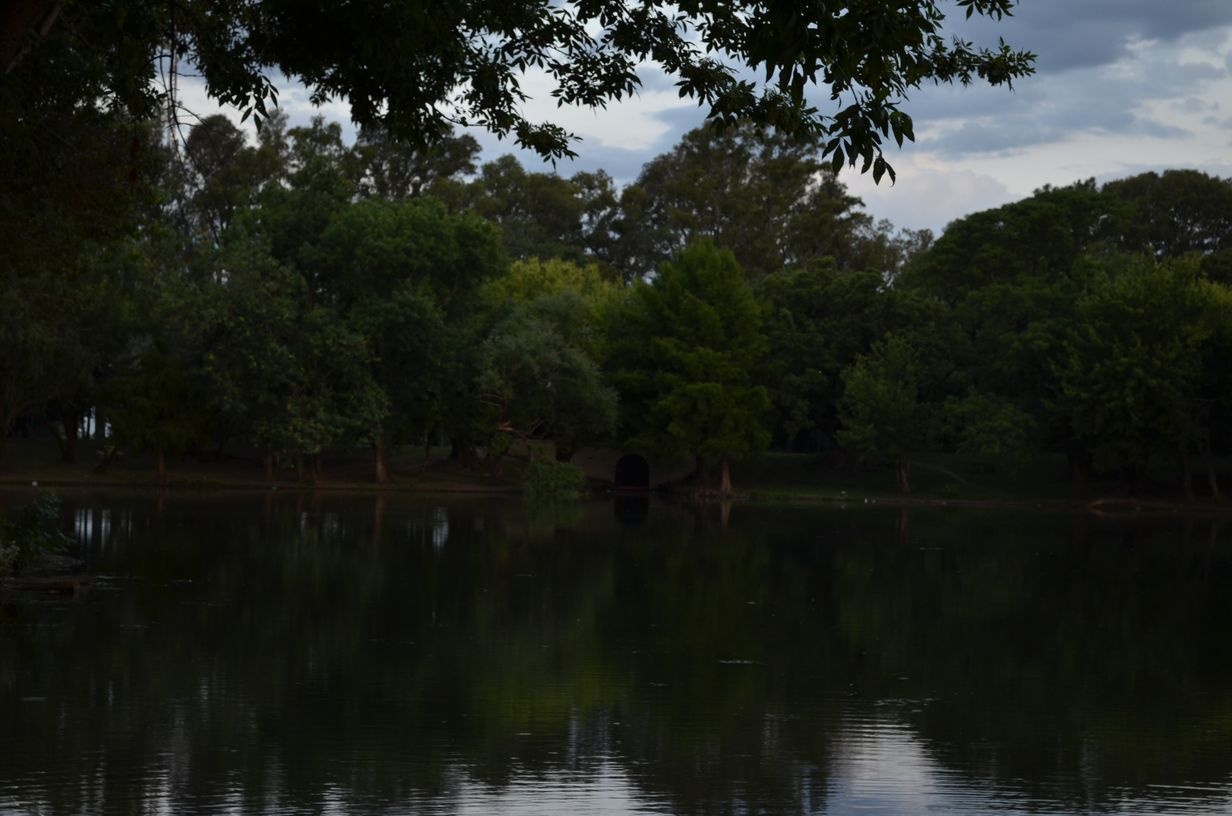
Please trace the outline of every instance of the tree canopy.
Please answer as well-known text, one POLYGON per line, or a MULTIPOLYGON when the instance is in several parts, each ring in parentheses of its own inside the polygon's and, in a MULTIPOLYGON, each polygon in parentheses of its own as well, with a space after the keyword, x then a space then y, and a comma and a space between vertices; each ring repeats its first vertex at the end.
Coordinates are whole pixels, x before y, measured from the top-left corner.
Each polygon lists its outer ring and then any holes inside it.
MULTIPOLYGON (((273 68, 306 85, 314 102, 345 98, 358 125, 381 125, 413 143, 428 144, 448 135, 454 125, 478 125, 549 158, 573 155, 573 136, 555 122, 530 120, 524 110, 530 73, 545 74, 557 103, 601 107, 638 92, 647 62, 664 73, 684 98, 695 100, 712 120, 729 123, 750 119, 790 133, 823 136, 835 169, 846 161, 879 178, 892 171, 882 155, 883 139, 913 140, 912 120, 901 107, 912 90, 933 82, 1007 84, 1032 72, 1033 54, 1006 45, 980 46, 944 31, 946 13, 940 0, 914 0, 904 3, 806 4, 775 2, 575 0, 550 4, 535 0, 481 0, 470 3, 259 0, 185 0, 171 5, 125 0, 102 4, 73 0, 8 4, 0 21, 7 36, 0 45, 0 60, 6 75, 49 71, 46 82, 67 82, 72 72, 90 76, 93 90, 141 114, 161 103, 155 81, 160 69, 172 96, 179 69, 202 75, 211 96, 263 119, 276 99, 273 68), (809 101, 816 88, 829 95, 830 108, 822 111, 809 101)), ((998 20, 1010 14, 1015 0, 958 0, 959 11, 998 20)))

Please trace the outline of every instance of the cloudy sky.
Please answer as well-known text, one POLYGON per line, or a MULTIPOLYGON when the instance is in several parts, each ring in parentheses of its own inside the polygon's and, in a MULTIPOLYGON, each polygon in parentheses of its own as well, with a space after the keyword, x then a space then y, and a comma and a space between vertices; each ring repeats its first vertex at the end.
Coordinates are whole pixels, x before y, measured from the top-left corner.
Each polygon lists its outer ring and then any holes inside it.
MULTIPOLYGON (((1037 54, 1037 74, 1016 83, 1014 91, 981 87, 928 87, 917 92, 904 108, 914 117, 917 141, 889 156, 899 175, 896 185, 874 185, 870 177, 844 170, 843 180, 864 200, 869 213, 903 227, 941 229, 952 219, 1023 197, 1044 184, 1060 185, 1091 177, 1104 181, 1154 169, 1188 167, 1224 177, 1232 177, 1232 0, 1021 0, 1013 16, 998 24, 976 20, 955 30, 979 43, 994 44, 997 36, 1037 54)), ((642 163, 671 148, 683 133, 703 121, 698 107, 680 100, 670 83, 648 71, 640 95, 602 111, 555 108, 546 83, 529 78, 525 87, 535 98, 526 108, 531 117, 556 121, 580 136, 577 160, 557 164, 560 174, 604 168, 620 183, 635 180, 642 163)), ((279 100, 295 122, 318 112, 346 122, 350 113, 343 102, 313 111, 302 88, 287 87, 279 100)), ((537 157, 516 151, 483 131, 473 133, 485 147, 484 159, 514 151, 528 167, 547 169, 537 157)), ((824 94, 815 103, 826 111, 824 94)))

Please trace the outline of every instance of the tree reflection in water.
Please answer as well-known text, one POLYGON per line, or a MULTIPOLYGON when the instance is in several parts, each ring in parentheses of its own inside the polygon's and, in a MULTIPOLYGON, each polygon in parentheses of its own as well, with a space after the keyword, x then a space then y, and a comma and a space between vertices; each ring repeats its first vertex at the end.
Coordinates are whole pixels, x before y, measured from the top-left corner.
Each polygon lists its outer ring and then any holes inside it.
POLYGON ((0 618, 0 811, 60 813, 238 809, 251 812, 526 810, 585 812, 737 813, 912 812, 925 808, 1119 812, 1144 808, 1226 813, 1232 769, 1232 552, 1215 524, 1171 519, 1122 524, 1076 516, 962 512, 849 511, 735 506, 728 515, 655 503, 634 513, 599 502, 560 512, 503 500, 433 504, 388 497, 168 498, 160 515, 153 499, 72 499, 65 519, 74 519, 99 586, 77 602, 7 595, 0 618))

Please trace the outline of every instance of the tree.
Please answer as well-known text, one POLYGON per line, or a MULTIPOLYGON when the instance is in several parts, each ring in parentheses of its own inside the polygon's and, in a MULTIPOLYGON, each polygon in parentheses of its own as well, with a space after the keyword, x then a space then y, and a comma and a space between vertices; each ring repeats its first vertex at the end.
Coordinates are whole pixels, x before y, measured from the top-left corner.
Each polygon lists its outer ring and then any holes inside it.
POLYGON ((477 353, 467 329, 481 319, 481 284, 504 269, 506 262, 494 228, 473 214, 450 215, 438 201, 417 199, 397 203, 368 199, 340 209, 316 242, 302 251, 303 265, 319 304, 331 311, 364 341, 369 353, 365 368, 382 395, 386 409, 375 423, 362 428, 361 436, 372 443, 376 451, 376 477, 383 482, 387 477, 386 449, 391 445, 427 431, 432 420, 445 416, 452 391, 444 381, 451 376, 449 357, 477 353))
POLYGON ((579 445, 591 440, 602 439, 616 427, 617 395, 605 382, 596 360, 587 354, 579 337, 571 336, 571 328, 579 323, 578 313, 586 309, 586 303, 574 292, 560 294, 540 296, 529 304, 513 304, 490 330, 480 349, 480 367, 475 383, 475 397, 489 408, 493 429, 522 439, 547 438, 555 441, 558 460, 567 461, 579 445))
POLYGON ((751 125, 725 129, 710 123, 687 133, 676 147, 646 164, 636 183, 623 191, 619 223, 620 242, 614 249, 613 263, 629 278, 647 275, 693 240, 706 238, 731 251, 753 282, 786 267, 801 267, 830 256, 842 267, 854 266, 859 255, 860 233, 872 223, 868 215, 858 211, 861 201, 850 195, 822 160, 822 143, 751 125))
POLYGON ((280 112, 279 119, 271 123, 257 146, 248 145, 247 135, 221 114, 206 117, 192 128, 184 141, 178 167, 182 172, 183 190, 172 191, 184 196, 181 209, 186 228, 192 238, 209 246, 216 246, 239 212, 253 206, 262 187, 276 178, 285 170, 284 146, 272 137, 285 122, 280 112))
MULTIPOLYGON (((1059 447, 1066 450, 1074 477, 1082 479, 1087 465, 1084 446, 1077 444, 1067 418, 1050 407, 1055 383, 1054 368, 1080 299, 1089 287, 1100 259, 1116 251, 1116 237, 1125 219, 1125 209, 1101 194, 1091 180, 1059 188, 1046 187, 1018 202, 970 215, 953 223, 935 243, 909 263, 895 281, 895 289, 940 300, 949 307, 943 358, 954 368, 939 399, 953 398, 949 407, 961 415, 965 405, 998 406, 994 413, 1013 411, 1030 417, 1037 432, 1033 448, 1059 447)), ((969 449, 974 438, 951 433, 948 442, 969 449)))
MULTIPOLYGON (((883 139, 913 139, 911 119, 901 108, 911 91, 932 82, 1007 84, 1032 72, 1033 55, 1001 44, 989 49, 944 34, 945 13, 939 0, 861 6, 701 0, 683 5, 656 0, 630 4, 621 0, 574 0, 549 6, 535 0, 484 0, 474 3, 355 3, 338 0, 308 4, 266 0, 185 0, 172 6, 127 0, 100 5, 79 0, 62 0, 46 15, 28 14, 30 3, 9 4, 4 11, 4 30, 25 31, 2 56, 6 76, 37 71, 43 54, 70 54, 84 63, 104 91, 143 116, 160 102, 155 83, 158 69, 189 67, 203 77, 212 96, 263 118, 276 94, 268 73, 273 67, 307 85, 315 101, 347 98, 355 121, 363 127, 380 122, 401 136, 423 144, 441 139, 454 124, 477 124, 550 158, 571 155, 570 135, 557 124, 529 121, 522 112, 523 81, 530 70, 547 74, 559 103, 599 107, 632 94, 640 84, 638 69, 649 60, 675 80, 681 96, 694 99, 718 122, 752 119, 794 134, 824 134, 835 169, 847 162, 880 177, 891 170, 882 155, 883 139), (814 86, 825 88, 836 111, 819 111, 808 99, 814 86)), ((1013 0, 960 0, 958 8, 997 20, 1011 13, 1013 0)), ((58 82, 68 69, 53 58, 47 82, 58 82)))
POLYGON ((837 433, 840 443, 865 457, 887 458, 895 464, 899 490, 905 494, 910 492, 910 468, 912 456, 926 449, 933 439, 936 418, 934 405, 924 398, 925 384, 921 382, 920 354, 908 338, 890 333, 843 373, 844 391, 838 412, 843 428, 837 433))
POLYGON ((110 381, 102 396, 118 444, 137 452, 150 452, 156 454, 159 483, 166 482, 166 455, 181 455, 198 447, 208 439, 209 403, 204 384, 189 361, 164 349, 153 347, 140 354, 133 362, 130 370, 110 381))
POLYGON ((554 439, 558 459, 567 461, 579 446, 606 438, 615 429, 617 398, 599 370, 606 353, 605 326, 622 293, 620 287, 604 277, 596 264, 582 266, 562 260, 516 261, 508 272, 486 282, 483 295, 494 322, 483 344, 482 364, 478 376, 478 392, 494 412, 494 422, 508 432, 554 439))
POLYGON ((639 283, 630 291, 627 303, 612 316, 611 365, 622 399, 623 421, 635 444, 652 450, 696 456, 699 476, 704 476, 704 461, 718 459, 721 470, 720 493, 731 495, 730 462, 754 457, 764 451, 770 437, 761 422, 769 407, 768 392, 757 380, 769 344, 762 333, 760 309, 733 254, 701 240, 685 248, 674 260, 664 265, 651 283, 639 283))
POLYGON ((278 454, 300 455, 305 447, 289 420, 288 407, 305 399, 313 360, 308 358, 305 333, 312 330, 307 284, 301 276, 271 258, 266 248, 256 240, 233 240, 216 262, 225 272, 226 281, 211 287, 211 310, 216 336, 204 359, 204 370, 223 416, 244 430, 261 451, 266 480, 273 480, 275 459, 278 454))
POLYGON ((768 276, 758 289, 765 316, 765 332, 770 344, 770 360, 774 370, 772 396, 775 416, 774 429, 783 445, 817 450, 838 431, 837 406, 843 390, 841 373, 883 336, 891 324, 894 295, 882 290, 884 281, 880 273, 837 269, 829 258, 805 269, 784 271, 768 276))
POLYGON ((506 252, 512 259, 557 258, 577 262, 605 259, 601 253, 611 243, 610 226, 615 214, 616 200, 611 179, 601 172, 593 174, 581 173, 567 179, 554 173, 529 172, 510 154, 482 165, 476 180, 450 195, 455 209, 470 209, 501 228, 506 252))
POLYGON ((999 283, 1020 286, 1030 281, 1052 284, 1070 277, 1080 257, 1116 248, 1116 237, 1127 217, 1125 208, 1100 194, 1092 179, 1061 188, 1044 187, 1026 199, 967 216, 949 225, 944 233, 903 274, 901 283, 958 304, 968 293, 999 283))
POLYGON ((1125 220, 1118 242, 1128 251, 1148 252, 1158 258, 1177 257, 1190 252, 1206 255, 1232 251, 1232 181, 1211 176, 1195 170, 1168 170, 1161 174, 1151 172, 1107 183, 1101 192, 1111 200, 1128 205, 1133 216, 1125 220))
POLYGON ((1203 321, 1208 339, 1202 348, 1198 398, 1194 401, 1191 416, 1192 442, 1197 448, 1206 468, 1210 495, 1217 499, 1221 493, 1214 462, 1214 452, 1217 448, 1226 452, 1232 442, 1232 381, 1226 375, 1226 361, 1232 358, 1232 287, 1204 279, 1199 285, 1203 302, 1203 321))
MULTIPOLYGON (((96 75, 80 66, 81 60, 57 60, 54 53, 29 55, 30 72, 5 77, 0 82, 0 227, 0 366, 0 464, 5 458, 5 442, 19 416, 39 412, 52 400, 55 414, 73 415, 89 382, 102 338, 90 336, 86 326, 95 325, 113 271, 105 261, 137 234, 154 203, 164 155, 150 126, 133 122, 122 107, 95 106, 93 95, 103 91, 96 75), (83 93, 91 104, 81 104, 83 93)), ((70 441, 63 454, 72 457, 70 441)))
POLYGON ((616 306, 624 291, 622 286, 606 277, 598 264, 583 265, 558 259, 542 260, 536 258, 526 261, 515 261, 506 273, 489 279, 484 286, 483 295, 488 310, 495 312, 504 304, 514 303, 528 305, 543 297, 555 297, 568 294, 577 297, 579 308, 569 309, 568 320, 563 325, 568 335, 594 359, 602 360, 604 352, 604 329, 608 316, 616 306))
POLYGON ((360 192, 365 195, 389 201, 397 201, 437 192, 436 187, 451 182, 458 183, 458 177, 474 174, 480 150, 479 143, 470 135, 446 135, 430 146, 417 147, 398 140, 383 126, 375 124, 360 130, 354 147, 360 170, 360 192))
POLYGON ((1067 416, 1077 438, 1089 449, 1099 470, 1124 472, 1132 492, 1136 490, 1148 464, 1157 460, 1178 461, 1187 469, 1187 455, 1192 433, 1190 419, 1202 366, 1201 350, 1210 328, 1203 316, 1204 302, 1193 262, 1157 264, 1150 259, 1114 258, 1078 303, 1077 319, 1065 337, 1063 353, 1054 365, 1057 408, 1067 416))

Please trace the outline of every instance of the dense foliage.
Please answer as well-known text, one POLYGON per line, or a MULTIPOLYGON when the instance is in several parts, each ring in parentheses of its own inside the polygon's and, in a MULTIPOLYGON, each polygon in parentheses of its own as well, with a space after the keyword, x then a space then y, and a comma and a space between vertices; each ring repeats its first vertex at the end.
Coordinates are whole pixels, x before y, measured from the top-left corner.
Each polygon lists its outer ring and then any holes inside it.
POLYGON ((825 144, 754 126, 698 128, 621 191, 604 172, 562 176, 528 170, 509 156, 481 165, 472 139, 452 136, 431 149, 416 149, 369 128, 348 145, 339 126, 320 119, 294 129, 274 110, 254 142, 221 116, 204 120, 184 140, 164 144, 123 118, 61 109, 70 147, 59 164, 28 165, 8 154, 0 225, 13 250, 0 259, 0 425, 4 438, 43 426, 56 435, 69 462, 85 429, 109 428, 103 456, 146 451, 159 460, 230 453, 320 479, 328 452, 370 452, 375 480, 391 480, 391 451, 447 443, 460 464, 497 473, 504 453, 549 439, 562 462, 582 447, 607 445, 695 461, 696 484, 732 490, 730 465, 774 448, 813 453, 828 467, 892 466, 906 492, 914 459, 954 451, 1006 472, 1043 457, 1065 459, 1075 485, 1114 477, 1132 492, 1149 487, 1219 496, 1220 459, 1232 445, 1232 390, 1222 362, 1232 356, 1231 184, 1193 171, 1150 173, 1100 186, 1084 181, 958 220, 937 240, 872 221, 823 161, 825 144), (120 177, 91 156, 125 145, 131 160, 120 177))
POLYGON ((56 554, 67 548, 72 540, 58 530, 60 518, 60 503, 58 497, 49 492, 40 492, 31 500, 0 514, 0 578, 19 571, 44 557, 56 554))
MULTIPOLYGON (((846 161, 880 177, 891 170, 882 155, 882 138, 914 139, 911 118, 900 108, 911 92, 925 84, 982 81, 997 87, 1032 73, 1034 55, 1000 44, 991 49, 945 34, 945 13, 937 0, 850 5, 694 0, 687 2, 604 0, 474 0, 468 3, 253 0, 183 0, 169 5, 127 0, 98 3, 81 0, 23 0, 0 11, 0 70, 59 84, 87 75, 98 91, 132 110, 150 112, 158 103, 156 75, 174 102, 177 71, 186 69, 203 78, 210 96, 265 119, 277 98, 271 68, 304 83, 315 102, 345 98, 357 124, 382 127, 422 147, 440 141, 456 125, 477 124, 548 157, 571 155, 571 135, 556 123, 530 121, 523 112, 527 86, 541 77, 558 103, 600 107, 635 93, 648 69, 657 69, 719 122, 758 121, 795 134, 823 138, 836 169, 846 161), (833 110, 820 112, 808 99, 818 86, 829 94, 833 110)), ((958 0, 959 10, 998 21, 1012 12, 1013 0, 958 0)))

